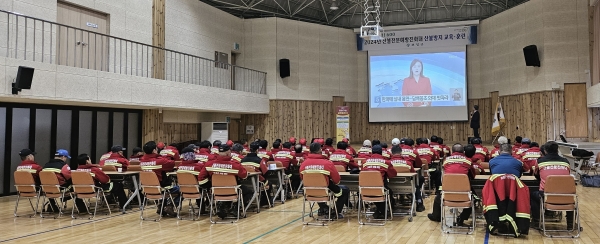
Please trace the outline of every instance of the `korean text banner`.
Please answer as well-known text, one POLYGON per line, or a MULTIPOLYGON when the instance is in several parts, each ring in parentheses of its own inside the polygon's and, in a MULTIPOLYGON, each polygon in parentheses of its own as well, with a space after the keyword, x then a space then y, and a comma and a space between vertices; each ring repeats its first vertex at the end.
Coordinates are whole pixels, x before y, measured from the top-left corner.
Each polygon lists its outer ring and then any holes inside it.
POLYGON ((345 138, 349 138, 349 107, 347 106, 337 106, 336 109, 336 141, 342 141, 344 137, 345 138))
POLYGON ((384 38, 380 40, 365 40, 357 33, 357 46, 359 51, 390 50, 406 50, 422 48, 468 45, 477 43, 477 26, 464 26, 462 27, 454 27, 434 28, 411 30, 389 31, 383 31, 384 38))

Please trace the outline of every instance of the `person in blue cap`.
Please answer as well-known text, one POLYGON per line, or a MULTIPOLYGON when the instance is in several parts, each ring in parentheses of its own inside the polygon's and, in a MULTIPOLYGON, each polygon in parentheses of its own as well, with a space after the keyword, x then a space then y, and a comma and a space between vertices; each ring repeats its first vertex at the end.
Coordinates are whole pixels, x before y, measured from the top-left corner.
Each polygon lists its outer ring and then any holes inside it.
MULTIPOLYGON (((42 171, 45 172, 53 172, 56 174, 59 184, 63 187, 68 187, 72 185, 71 178, 71 169, 67 163, 66 164, 67 160, 71 158, 68 151, 64 149, 58 149, 55 154, 53 159, 52 159, 44 165, 42 171)), ((80 213, 87 212, 87 208, 83 200, 78 198, 75 202, 80 213)), ((59 212, 59 210, 54 199, 50 199, 50 207, 48 208, 48 212, 59 212)))

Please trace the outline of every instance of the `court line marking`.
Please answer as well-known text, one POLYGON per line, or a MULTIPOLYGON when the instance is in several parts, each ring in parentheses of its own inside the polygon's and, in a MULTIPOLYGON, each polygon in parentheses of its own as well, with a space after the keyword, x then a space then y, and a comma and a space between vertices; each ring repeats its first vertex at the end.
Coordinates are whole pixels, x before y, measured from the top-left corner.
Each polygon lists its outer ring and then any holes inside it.
POLYGON ((490 233, 488 229, 489 228, 486 228, 486 232, 484 240, 484 244, 488 244, 489 240, 489 237, 490 233))
POLYGON ((52 229, 40 232, 28 234, 23 236, 14 237, 9 239, 4 240, 0 240, 0 243, 12 241, 25 238, 39 235, 69 228, 81 226, 86 224, 98 222, 116 217, 121 216, 127 215, 131 213, 139 212, 141 210, 136 210, 138 211, 130 211, 124 214, 120 214, 97 219, 70 225, 71 226, 66 226, 54 229, 52 229))
POLYGON ((296 222, 304 217, 309 216, 309 214, 307 214, 303 216, 295 219, 287 223, 277 227, 264 233, 249 240, 243 243, 246 244, 250 243, 252 242, 263 237, 276 231, 282 228, 295 222, 296 222))

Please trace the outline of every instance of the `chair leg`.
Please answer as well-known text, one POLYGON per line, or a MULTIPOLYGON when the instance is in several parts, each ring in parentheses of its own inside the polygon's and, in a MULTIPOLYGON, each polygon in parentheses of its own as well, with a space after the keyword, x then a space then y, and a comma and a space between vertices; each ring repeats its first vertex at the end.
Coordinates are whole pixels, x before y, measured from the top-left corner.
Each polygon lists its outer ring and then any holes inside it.
MULTIPOLYGON (((357 208, 358 214, 358 223, 362 225, 364 225, 364 223, 365 222, 361 221, 362 212, 361 211, 361 205, 363 204, 358 204, 357 208)), ((365 210, 365 214, 366 216, 366 212, 365 210)), ((359 198, 360 200, 360 197, 359 198)))
MULTIPOLYGON (((303 202, 302 207, 303 205, 302 212, 302 221, 304 225, 305 225, 309 224, 305 221, 306 213, 306 198, 307 197, 303 196, 303 202)), ((311 212, 312 214, 312 211, 311 212)))
MULTIPOLYGON (((43 215, 43 213, 45 209, 44 209, 46 202, 46 196, 44 193, 43 197, 42 206, 42 211, 40 213, 40 217, 42 218, 46 218, 43 215)), ((49 204, 50 206, 50 208, 52 208, 51 204, 49 204)))
POLYGON ((14 211, 14 217, 19 217, 17 214, 18 205, 20 200, 20 193, 18 193, 17 196, 17 198, 14 211))
MULTIPOLYGON (((180 220, 182 220, 181 215, 180 217, 181 208, 182 210, 183 198, 182 201, 179 202, 177 212, 177 218, 180 220)), ((193 218, 193 207, 191 205, 191 199, 189 199, 189 203, 188 207, 191 208, 192 208, 192 220, 193 218)))
POLYGON ((147 199, 145 195, 144 196, 142 203, 139 204, 141 205, 140 218, 141 220, 145 220, 144 215, 143 216, 144 212, 144 211, 147 205, 147 199))
POLYGON ((102 194, 101 195, 104 200, 105 205, 106 204, 109 214, 110 216, 112 213, 109 205, 105 194, 103 190, 101 188, 100 190, 102 194))
MULTIPOLYGON (((35 210, 33 211, 35 211, 33 216, 30 217, 35 217, 35 216, 37 213, 39 209, 39 208, 40 192, 42 191, 38 191, 37 193, 36 200, 35 210)), ((40 213, 41 215, 41 210, 40 213)))
POLYGON ((210 203, 210 207, 209 218, 210 222, 214 224, 215 223, 216 223, 213 219, 213 212, 214 194, 211 193, 210 200, 209 205, 210 203))

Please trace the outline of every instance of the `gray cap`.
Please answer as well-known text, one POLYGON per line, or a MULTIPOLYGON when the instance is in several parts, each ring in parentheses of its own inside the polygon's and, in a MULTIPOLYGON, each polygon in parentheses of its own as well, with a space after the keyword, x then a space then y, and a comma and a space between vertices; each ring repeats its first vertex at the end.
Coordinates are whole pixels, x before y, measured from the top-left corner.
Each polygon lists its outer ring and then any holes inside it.
POLYGON ((527 138, 523 138, 522 141, 523 144, 530 144, 531 143, 531 139, 527 138))

